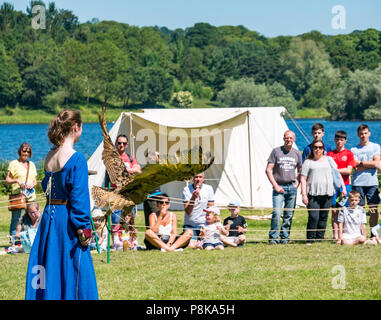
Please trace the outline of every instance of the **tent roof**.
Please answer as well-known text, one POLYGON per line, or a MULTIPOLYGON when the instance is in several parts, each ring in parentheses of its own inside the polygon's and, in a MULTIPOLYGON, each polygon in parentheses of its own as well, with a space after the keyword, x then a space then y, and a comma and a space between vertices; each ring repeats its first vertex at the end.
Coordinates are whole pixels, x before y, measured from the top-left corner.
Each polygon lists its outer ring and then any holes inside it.
POLYGON ((254 116, 265 113, 268 117, 270 112, 278 115, 287 110, 283 107, 254 107, 250 108, 207 108, 185 109, 143 109, 143 112, 135 113, 135 112, 123 114, 128 115, 130 114, 134 117, 140 118, 150 122, 170 127, 179 128, 195 128, 211 126, 216 124, 221 123, 247 112, 252 113, 254 116))

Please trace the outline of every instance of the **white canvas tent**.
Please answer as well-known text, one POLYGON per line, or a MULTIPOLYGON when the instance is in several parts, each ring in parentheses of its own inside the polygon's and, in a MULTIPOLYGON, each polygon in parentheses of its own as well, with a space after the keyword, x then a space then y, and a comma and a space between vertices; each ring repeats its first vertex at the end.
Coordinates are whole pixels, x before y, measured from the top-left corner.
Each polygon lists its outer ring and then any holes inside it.
MULTIPOLYGON (((206 183, 212 185, 215 192, 215 202, 217 206, 225 207, 230 199, 238 199, 243 207, 272 208, 272 187, 267 178, 265 172, 268 157, 272 149, 283 144, 283 134, 288 128, 282 114, 286 111, 284 107, 259 107, 257 108, 216 108, 194 109, 145 109, 140 112, 122 113, 110 131, 111 138, 114 142, 118 134, 126 134, 129 138, 129 153, 134 155, 142 166, 146 165, 144 153, 148 151, 158 151, 161 155, 171 151, 190 148, 196 145, 201 145, 204 150, 209 150, 215 158, 215 162, 205 173, 206 183)), ((105 170, 102 160, 103 141, 88 161, 89 170, 97 170, 97 175, 89 176, 89 185, 104 186, 105 170)), ((160 188, 171 197, 171 210, 183 210, 182 199, 182 191, 187 182, 171 182, 160 188)))

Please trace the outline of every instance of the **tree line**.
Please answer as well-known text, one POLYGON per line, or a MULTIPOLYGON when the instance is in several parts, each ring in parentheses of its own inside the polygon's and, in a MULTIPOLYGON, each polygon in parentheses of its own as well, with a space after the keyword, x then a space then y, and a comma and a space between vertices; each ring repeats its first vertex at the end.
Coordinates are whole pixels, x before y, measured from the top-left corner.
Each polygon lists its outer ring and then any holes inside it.
POLYGON ((216 27, 207 23, 198 23, 190 28, 171 30, 165 27, 139 27, 113 21, 101 21, 94 19, 85 23, 80 23, 77 16, 70 10, 57 8, 54 2, 46 4, 42 1, 31 1, 25 12, 16 11, 11 3, 4 2, 0 8, 0 107, 10 111, 17 106, 35 109, 43 108, 53 112, 58 108, 68 105, 88 105, 92 100, 103 101, 106 97, 127 107, 133 104, 152 105, 171 101, 173 93, 186 91, 196 98, 216 101, 219 105, 228 107, 285 106, 292 115, 300 108, 325 108, 330 112, 332 119, 381 119, 381 32, 373 28, 344 35, 328 36, 315 31, 296 36, 282 36, 268 38, 243 26, 226 26, 216 27), (33 30, 31 23, 33 16, 32 9, 36 4, 46 7, 46 29, 33 30))

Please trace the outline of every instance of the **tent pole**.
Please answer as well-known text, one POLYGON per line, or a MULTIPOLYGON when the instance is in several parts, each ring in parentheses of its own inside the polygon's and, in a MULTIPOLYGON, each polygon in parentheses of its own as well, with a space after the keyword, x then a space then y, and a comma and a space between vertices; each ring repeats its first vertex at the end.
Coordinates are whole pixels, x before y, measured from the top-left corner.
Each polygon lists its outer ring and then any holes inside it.
MULTIPOLYGON (((135 137, 133 133, 132 126, 132 113, 130 113, 130 119, 129 117, 130 121, 129 119, 130 125, 130 131, 131 147, 131 153, 135 158, 135 141, 134 139, 135 137)), ((137 212, 137 206, 136 204, 134 208, 135 210, 135 216, 137 212)))
POLYGON ((249 159, 249 165, 250 183, 250 206, 253 207, 252 190, 252 168, 251 149, 251 144, 250 125, 250 111, 247 111, 247 116, 248 134, 248 141, 249 159))
POLYGON ((134 136, 132 128, 132 113, 130 113, 130 120, 129 118, 130 126, 130 132, 131 148, 131 153, 135 158, 135 149, 134 136))

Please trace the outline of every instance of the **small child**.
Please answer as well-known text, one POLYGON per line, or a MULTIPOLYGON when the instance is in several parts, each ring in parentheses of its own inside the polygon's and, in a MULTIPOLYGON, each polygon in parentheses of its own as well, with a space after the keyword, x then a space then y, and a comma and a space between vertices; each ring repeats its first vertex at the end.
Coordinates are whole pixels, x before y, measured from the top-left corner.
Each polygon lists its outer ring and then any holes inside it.
POLYGON ((365 209, 359 205, 360 199, 360 194, 357 190, 353 190, 349 192, 349 207, 342 207, 339 213, 338 220, 339 226, 339 231, 337 243, 340 244, 352 245, 361 244, 365 243, 366 239, 366 224, 367 222, 365 209))
POLYGON ((123 227, 122 229, 120 225, 116 225, 113 230, 112 232, 113 238, 113 249, 122 251, 126 249, 126 246, 122 245, 126 242, 128 251, 129 250, 141 250, 143 249, 139 246, 137 238, 131 241, 131 240, 129 235, 123 227))
POLYGON ((217 249, 223 250, 224 248, 220 235, 222 232, 226 237, 229 233, 225 229, 220 222, 220 212, 218 208, 214 207, 209 207, 203 210, 206 212, 206 225, 201 227, 200 237, 203 238, 202 243, 202 248, 206 250, 210 250, 217 249))
POLYGON ((113 249, 118 250, 123 250, 123 241, 122 237, 123 231, 125 229, 121 229, 120 224, 116 225, 112 231, 113 245, 113 249))
POLYGON ((232 200, 228 205, 228 209, 231 215, 225 219, 223 224, 228 232, 228 236, 221 236, 223 243, 227 246, 237 247, 241 247, 245 244, 246 239, 244 235, 247 231, 247 224, 245 218, 239 215, 240 209, 240 202, 237 200, 232 200))
MULTIPOLYGON (((100 252, 105 251, 107 248, 107 239, 108 231, 105 222, 106 221, 105 216, 99 208, 94 208, 92 212, 92 216, 94 224, 94 226, 96 230, 97 239, 100 252)), ((90 245, 90 250, 97 250, 97 247, 94 230, 92 234, 92 239, 90 245)))

